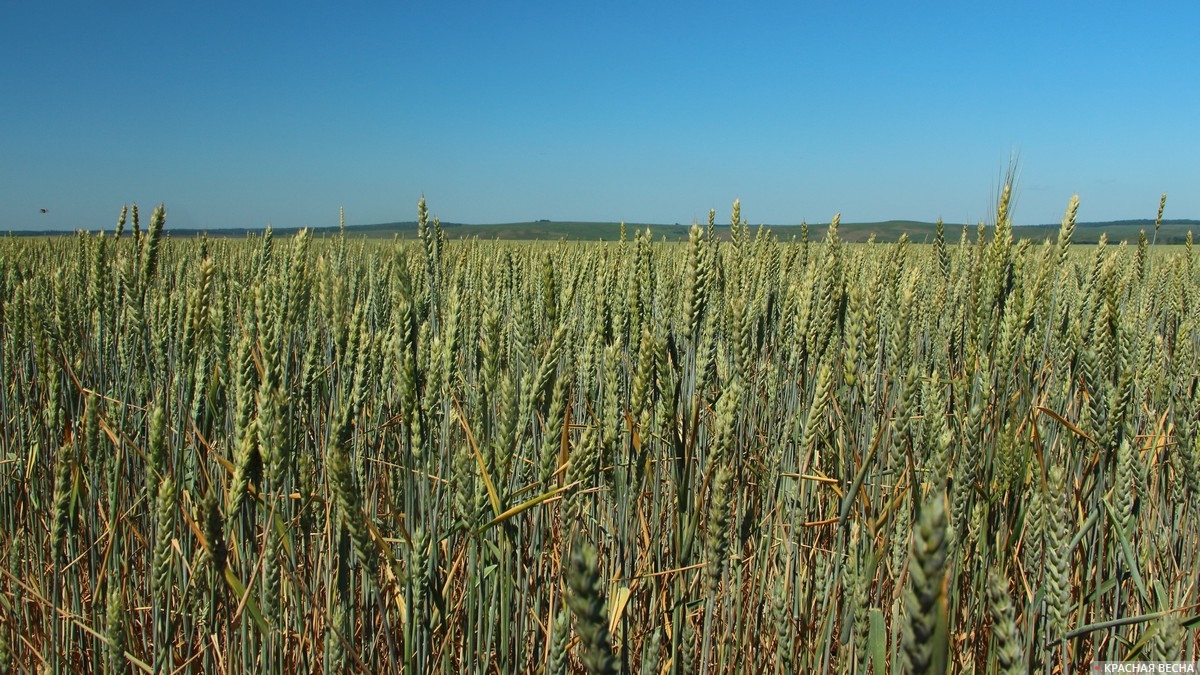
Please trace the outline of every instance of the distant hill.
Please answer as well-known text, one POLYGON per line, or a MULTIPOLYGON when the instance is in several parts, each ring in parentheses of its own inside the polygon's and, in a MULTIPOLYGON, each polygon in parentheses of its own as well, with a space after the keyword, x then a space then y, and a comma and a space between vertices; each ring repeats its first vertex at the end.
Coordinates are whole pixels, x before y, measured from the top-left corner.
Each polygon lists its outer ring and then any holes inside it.
MULTIPOLYGON (((616 241, 620 236, 620 223, 542 221, 481 225, 442 223, 447 239, 469 238, 515 240, 616 241)), ((840 223, 838 231, 841 240, 851 242, 867 242, 873 234, 878 242, 894 242, 905 233, 914 244, 932 242, 936 232, 936 223, 904 220, 890 220, 880 222, 840 223)), ((1144 229, 1148 237, 1153 238, 1154 220, 1125 220, 1120 221, 1078 223, 1072 241, 1083 244, 1096 243, 1102 233, 1106 233, 1110 242, 1137 241, 1139 231, 1144 229)), ((411 238, 416 236, 416 222, 406 222, 348 227, 347 232, 353 236, 411 238)), ((1200 220, 1171 220, 1163 222, 1158 234, 1158 244, 1183 243, 1189 229, 1200 236, 1200 220)), ((632 237, 634 232, 649 227, 655 239, 665 238, 669 241, 686 240, 690 225, 626 223, 627 237, 632 237)), ((1060 224, 1013 227, 1015 237, 1039 240, 1056 238, 1060 224)), ((801 236, 801 225, 765 225, 767 229, 782 241, 801 236)), ((945 224, 945 237, 952 242, 958 242, 964 224, 945 224)), ((825 236, 828 224, 809 224, 809 239, 816 242, 825 236)), ((729 226, 718 226, 719 237, 729 239, 729 226)), ((975 238, 977 224, 965 225, 970 238, 975 238)), ((757 232, 759 226, 750 226, 751 234, 757 232)), ((333 228, 321 231, 337 231, 333 228)))
MULTIPOLYGON (((936 235, 936 224, 916 221, 885 221, 876 223, 841 223, 837 232, 843 241, 866 242, 873 234, 879 242, 896 241, 905 232, 911 241, 917 243, 931 243, 936 235)), ((1145 230, 1148 238, 1154 238, 1154 220, 1124 220, 1122 221, 1088 222, 1077 223, 1072 239, 1077 244, 1096 244, 1103 233, 1111 243, 1125 241, 1136 243, 1140 230, 1145 230)), ((1189 230, 1200 236, 1200 220, 1178 219, 1163 222, 1158 233, 1157 244, 1183 244, 1189 230)), ((1053 224, 1013 227, 1015 238, 1038 241, 1057 239, 1060 223, 1053 224)), ((952 243, 958 242, 965 226, 969 238, 974 239, 978 225, 948 224, 944 224, 945 238, 952 243)), ((800 235, 800 226, 785 226, 770 228, 781 240, 800 235)), ((824 237, 828 225, 809 226, 809 237, 813 240, 824 237)), ((991 234, 990 226, 985 229, 991 234)))
MULTIPOLYGON (((617 241, 620 236, 620 224, 612 222, 539 221, 491 224, 440 223, 448 240, 477 238, 486 240, 597 241, 617 241)), ((933 242, 936 227, 934 223, 904 220, 889 221, 839 224, 839 237, 846 242, 867 242, 873 235, 878 242, 894 242, 905 233, 913 243, 933 242)), ((1113 243, 1124 241, 1135 243, 1141 230, 1145 230, 1148 238, 1154 238, 1154 221, 1147 219, 1078 223, 1072 241, 1082 244, 1096 243, 1102 233, 1113 243)), ((355 238, 386 239, 411 239, 417 236, 417 222, 395 222, 391 223, 346 226, 347 235, 355 238)), ((1189 230, 1200 236, 1200 220, 1176 219, 1163 222, 1157 237, 1159 244, 1182 244, 1189 230)), ((686 240, 690 225, 626 223, 627 236, 632 237, 635 231, 649 227, 655 239, 673 241, 686 240)), ((1059 224, 1013 227, 1016 238, 1039 240, 1057 238, 1059 224)), ((766 229, 783 241, 801 237, 801 225, 766 225, 766 229)), ((263 232, 261 228, 208 229, 209 237, 243 237, 263 232)), ((946 224, 945 238, 952 243, 958 243, 964 226, 970 238, 975 238, 977 225, 946 224)), ((168 226, 166 235, 176 238, 195 237, 204 231, 195 229, 173 229, 168 226)), ((823 239, 829 224, 811 224, 809 228, 809 240, 816 241, 823 239)), ((41 232, 24 231, 12 233, 16 236, 48 236, 72 234, 68 232, 41 232)), ((318 238, 337 234, 338 227, 310 228, 318 238)), ((299 228, 277 228, 272 231, 277 236, 291 236, 299 228)), ((718 226, 719 237, 729 239, 729 225, 718 226)), ((752 235, 760 226, 751 226, 752 235)))

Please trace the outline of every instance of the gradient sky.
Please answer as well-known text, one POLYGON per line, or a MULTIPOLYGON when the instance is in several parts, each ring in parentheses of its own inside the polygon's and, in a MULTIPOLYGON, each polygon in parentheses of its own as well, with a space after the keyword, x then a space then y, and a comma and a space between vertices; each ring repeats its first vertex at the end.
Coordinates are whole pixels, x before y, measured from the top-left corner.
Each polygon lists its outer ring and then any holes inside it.
POLYGON ((548 219, 675 223, 703 220, 711 207, 725 223, 734 197, 752 224, 822 223, 840 211, 847 223, 897 218, 971 223, 987 217, 1009 155, 1020 154, 1016 223, 1058 222, 1072 193, 1081 194, 1081 221, 1154 217, 1160 193, 1168 191, 1167 218, 1200 218, 1200 4, 1194 2, 805 2, 738 6, 734 3, 408 2, 403 3, 54 1, 3 3, 0 17, 0 229, 112 227, 123 203, 166 204, 168 227, 336 225, 339 205, 351 224, 413 220, 419 196, 446 222, 488 223, 548 219))

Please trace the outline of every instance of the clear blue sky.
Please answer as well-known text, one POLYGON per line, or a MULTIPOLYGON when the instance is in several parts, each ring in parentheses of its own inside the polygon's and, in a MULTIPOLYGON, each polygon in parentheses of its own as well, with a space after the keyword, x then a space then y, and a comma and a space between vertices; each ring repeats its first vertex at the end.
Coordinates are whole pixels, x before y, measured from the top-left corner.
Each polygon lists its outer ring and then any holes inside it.
POLYGON ((1057 222, 1073 192, 1082 195, 1081 220, 1154 217, 1160 192, 1169 192, 1167 216, 1200 218, 1200 11, 1196 2, 784 3, 740 7, 733 3, 418 2, 414 3, 49 1, 3 3, 0 25, 0 229, 113 227, 122 203, 167 204, 169 227, 332 225, 342 205, 351 224, 412 220, 421 194, 443 221, 485 223, 540 219, 675 223, 703 219, 712 207, 725 222, 735 197, 753 225, 827 221, 838 210, 846 222, 897 218, 969 222, 988 217, 998 179, 1011 153, 1019 152, 1021 176, 1015 214, 1018 224, 1057 222))

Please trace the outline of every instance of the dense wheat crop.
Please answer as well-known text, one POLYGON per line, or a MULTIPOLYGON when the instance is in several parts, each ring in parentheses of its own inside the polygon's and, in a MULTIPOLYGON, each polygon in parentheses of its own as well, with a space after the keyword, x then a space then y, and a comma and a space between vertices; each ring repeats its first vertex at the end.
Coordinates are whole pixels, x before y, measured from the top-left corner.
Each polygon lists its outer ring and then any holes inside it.
POLYGON ((1196 659, 1199 548, 1200 276, 1191 246, 1161 250, 1150 244, 1070 248, 1077 200, 1071 201, 1058 241, 1014 244, 1005 189, 992 228, 964 231, 959 242, 844 245, 833 225, 822 242, 788 241, 748 229, 735 205, 730 227, 694 226, 687 244, 656 242, 648 231, 601 244, 449 242, 421 204, 418 242, 377 242, 264 235, 242 240, 170 240, 161 207, 144 231, 134 210, 112 233, 0 244, 0 671, 103 672, 719 673, 1078 672, 1094 659, 1196 659))

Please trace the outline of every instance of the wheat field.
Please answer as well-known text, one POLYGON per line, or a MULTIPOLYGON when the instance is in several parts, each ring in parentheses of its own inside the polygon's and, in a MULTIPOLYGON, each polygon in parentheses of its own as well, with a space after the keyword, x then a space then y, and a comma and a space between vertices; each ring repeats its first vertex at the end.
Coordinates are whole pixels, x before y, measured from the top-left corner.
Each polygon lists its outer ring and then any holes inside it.
POLYGON ((115 231, 36 240, 0 238, 0 672, 188 673, 1081 673, 1094 660, 1197 660, 1200 565, 1200 392, 1200 273, 1191 244, 1070 246, 1078 200, 1070 200, 1058 238, 1041 244, 1014 241, 1006 185, 997 201, 994 227, 939 235, 933 244, 840 242, 835 218, 823 241, 787 240, 748 226, 735 202, 728 226, 693 225, 687 244, 667 243, 642 230, 605 243, 450 241, 421 201, 417 242, 332 238, 171 239, 161 205, 142 229, 136 207, 123 211, 115 231))

